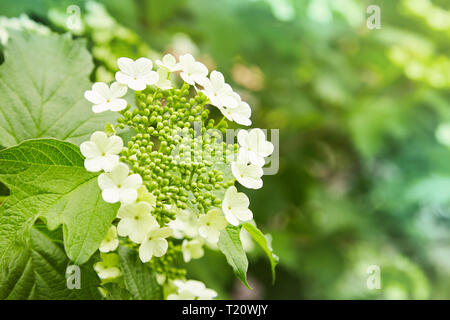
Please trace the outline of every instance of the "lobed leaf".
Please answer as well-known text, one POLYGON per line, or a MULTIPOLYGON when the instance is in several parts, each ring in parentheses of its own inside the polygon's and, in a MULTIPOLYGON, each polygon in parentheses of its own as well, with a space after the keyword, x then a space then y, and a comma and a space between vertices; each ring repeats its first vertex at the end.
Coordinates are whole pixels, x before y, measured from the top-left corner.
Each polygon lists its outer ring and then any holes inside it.
POLYGON ((97 184, 97 173, 91 173, 86 171, 83 165, 83 158, 76 146, 70 143, 51 139, 39 139, 24 142, 17 146, 6 149, 0 151, 0 179, 10 189, 11 194, 0 207, 0 262, 8 261, 20 253, 14 250, 18 243, 25 243, 24 236, 34 223, 38 217, 42 217, 52 230, 63 223, 64 239, 64 247, 69 258, 77 264, 84 264, 98 248, 106 234, 117 212, 118 204, 111 204, 104 202, 97 184))
POLYGON ((89 77, 93 68, 92 58, 85 46, 85 40, 72 40, 70 36, 53 34, 48 36, 22 32, 13 32, 4 52, 5 61, 0 67, 0 145, 7 147, 15 145, 25 140, 35 138, 56 138, 78 144, 88 139, 92 132, 103 129, 105 123, 113 121, 117 115, 111 112, 94 114, 91 109, 91 105, 83 96, 84 91, 90 88, 89 77))

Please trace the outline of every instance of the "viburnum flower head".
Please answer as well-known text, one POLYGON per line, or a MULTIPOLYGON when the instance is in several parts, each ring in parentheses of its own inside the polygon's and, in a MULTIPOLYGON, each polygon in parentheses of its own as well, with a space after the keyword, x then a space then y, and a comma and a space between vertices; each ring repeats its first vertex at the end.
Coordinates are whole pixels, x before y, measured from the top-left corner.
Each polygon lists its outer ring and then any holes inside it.
POLYGON ((118 234, 121 236, 128 236, 130 240, 136 243, 142 243, 144 240, 149 230, 159 227, 159 226, 156 220, 150 213, 152 208, 150 204, 146 202, 139 202, 135 203, 123 205, 119 209, 117 217, 121 219, 118 224, 117 227, 118 234))
POLYGON ((231 186, 226 191, 224 199, 222 203, 222 209, 224 213, 226 219, 231 225, 238 226, 241 221, 243 222, 251 220, 253 217, 252 211, 248 208, 249 204, 249 200, 247 196, 242 192, 238 192, 235 186, 231 186))
POLYGON ((248 126, 250 126, 252 122, 251 122, 250 118, 251 114, 251 109, 249 105, 245 102, 240 100, 240 97, 236 94, 238 93, 233 93, 233 96, 237 99, 239 99, 239 102, 236 108, 218 107, 221 112, 228 120, 233 121, 241 125, 248 126))
POLYGON ((80 146, 80 150, 85 158, 84 164, 86 169, 91 172, 97 172, 101 170, 108 172, 112 170, 119 162, 119 158, 118 154, 122 151, 123 146, 123 142, 121 138, 117 136, 112 136, 108 137, 105 132, 97 131, 92 134, 89 141, 83 142, 80 146))
POLYGON ((166 238, 171 236, 174 232, 168 227, 162 227, 161 229, 157 223, 153 228, 149 230, 144 240, 139 248, 139 256, 142 262, 147 262, 151 260, 153 256, 160 257, 164 255, 167 251, 168 247, 168 243, 166 238))
POLYGON ((225 107, 228 108, 235 108, 239 106, 240 100, 239 96, 233 92, 233 90, 229 84, 225 83, 224 77, 222 73, 215 70, 211 72, 209 79, 206 79, 203 92, 208 98, 211 102, 211 104, 219 108, 225 107))
POLYGON ((99 249, 100 251, 105 253, 108 252, 113 251, 118 247, 119 241, 117 235, 117 230, 116 228, 113 224, 108 231, 106 236, 101 243, 99 249))
POLYGON ((156 63, 159 67, 164 69, 169 72, 173 72, 178 71, 180 70, 180 66, 177 62, 174 56, 170 54, 167 54, 163 56, 162 61, 160 60, 156 60, 156 63))
POLYGON ((129 171, 128 166, 120 162, 116 167, 113 168, 111 172, 101 174, 98 178, 98 184, 102 192, 102 197, 106 202, 113 203, 120 202, 124 204, 128 204, 134 202, 137 198, 138 195, 137 190, 142 186, 142 178, 137 174, 128 175, 129 171))
POLYGON ((202 282, 194 280, 189 280, 185 281, 181 280, 174 280, 173 282, 177 289, 177 293, 168 295, 167 299, 170 300, 211 300, 217 296, 217 292, 211 289, 206 288, 205 284, 202 282))
POLYGON ((200 216, 198 220, 198 229, 199 235, 210 243, 215 244, 218 242, 221 230, 225 228, 227 224, 226 220, 220 209, 211 209, 205 214, 200 216))
POLYGON ((231 166, 233 175, 237 180, 240 184, 247 188, 252 189, 258 189, 262 187, 263 183, 261 178, 263 175, 263 170, 259 165, 250 164, 246 161, 244 161, 239 156, 237 161, 232 162, 231 166))
POLYGON ((264 166, 265 162, 264 158, 273 153, 274 147, 272 143, 266 140, 264 132, 260 128, 256 128, 248 131, 244 130, 240 130, 237 136, 238 142, 240 146, 239 152, 241 157, 248 159, 250 163, 261 167, 264 166))
POLYGON ((118 82, 126 85, 133 90, 140 91, 145 89, 147 85, 153 85, 157 83, 159 79, 158 73, 152 70, 153 64, 151 60, 143 57, 138 59, 134 62, 131 58, 122 57, 118 59, 118 64, 120 71, 116 72, 115 77, 118 82))
POLYGON ((119 111, 125 109, 127 105, 127 101, 124 99, 120 99, 127 93, 127 86, 117 82, 112 83, 109 87, 106 83, 100 82, 93 83, 92 90, 87 90, 84 94, 85 98, 93 104, 92 109, 94 113, 100 113, 106 111, 119 111))
POLYGON ((196 82, 201 85, 204 85, 207 79, 208 70, 205 65, 200 62, 195 61, 194 57, 190 54, 184 54, 179 59, 179 66, 181 70, 180 77, 187 83, 194 86, 196 82))

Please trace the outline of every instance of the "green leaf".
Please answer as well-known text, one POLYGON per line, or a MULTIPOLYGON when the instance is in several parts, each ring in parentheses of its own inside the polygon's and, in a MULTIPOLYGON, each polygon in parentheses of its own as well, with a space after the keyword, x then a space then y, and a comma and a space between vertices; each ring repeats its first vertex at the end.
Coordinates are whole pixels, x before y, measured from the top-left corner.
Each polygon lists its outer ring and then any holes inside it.
POLYGON ((106 234, 117 212, 118 204, 110 204, 103 201, 97 182, 98 174, 87 172, 83 165, 83 158, 76 146, 70 143, 51 139, 39 139, 24 142, 17 146, 6 149, 0 151, 0 180, 4 182, 10 190, 11 194, 0 208, 0 260, 6 260, 11 251, 17 241, 23 241, 23 236, 38 217, 43 217, 51 229, 56 228, 59 224, 63 224, 64 238, 64 247, 69 258, 77 264, 84 264, 98 248, 106 234))
POLYGON ((116 283, 110 282, 102 286, 107 290, 106 300, 131 300, 131 297, 132 298, 130 293, 127 289, 120 287, 120 285, 116 283))
POLYGON ((243 226, 248 232, 252 238, 263 250, 266 254, 269 259, 271 267, 272 275, 272 280, 274 284, 276 276, 275 269, 277 264, 279 260, 278 256, 274 254, 271 244, 271 239, 270 235, 264 235, 258 228, 253 225, 249 223, 244 223, 243 226))
POLYGON ((72 264, 67 258, 62 247, 62 234, 60 229, 52 232, 47 230, 43 224, 33 226, 26 235, 27 241, 23 243, 16 243, 14 249, 15 257, 7 261, 3 259, 0 263, 0 299, 99 299, 101 298, 98 288, 100 282, 90 262, 80 267, 79 271, 80 279, 80 288, 69 289, 67 285, 66 272, 68 266, 72 264))
POLYGON ((118 251, 120 259, 120 267, 122 271, 127 289, 128 289, 134 299, 143 300, 157 300, 162 299, 162 291, 161 287, 157 282, 155 273, 148 264, 142 263, 136 251, 126 247, 121 246, 118 251))
POLYGON ((241 227, 227 226, 221 233, 219 239, 218 246, 220 250, 225 256, 229 265, 231 266, 236 276, 244 283, 247 288, 251 289, 247 281, 246 275, 248 268, 248 260, 240 239, 240 233, 241 227))
POLYGON ((83 96, 84 91, 90 88, 89 76, 93 68, 92 57, 86 49, 84 40, 73 40, 67 35, 59 35, 55 34, 48 36, 26 33, 14 32, 5 49, 5 62, 0 67, 0 144, 6 147, 15 145, 27 139, 48 137, 65 140, 78 144, 88 139, 95 130, 102 130, 107 122, 112 122, 117 115, 111 112, 94 114, 91 109, 91 105, 83 96))

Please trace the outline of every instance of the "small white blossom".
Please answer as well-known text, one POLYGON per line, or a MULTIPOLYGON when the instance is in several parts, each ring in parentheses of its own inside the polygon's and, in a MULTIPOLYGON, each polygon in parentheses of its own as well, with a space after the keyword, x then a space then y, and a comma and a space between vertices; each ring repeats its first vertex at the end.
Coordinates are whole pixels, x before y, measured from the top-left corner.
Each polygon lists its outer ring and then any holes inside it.
POLYGON ((180 239, 184 237, 193 238, 198 235, 197 217, 198 216, 188 209, 183 210, 175 207, 174 211, 176 215, 175 214, 176 219, 169 222, 168 224, 170 228, 174 231, 174 238, 180 239))
POLYGON ((146 58, 140 58, 135 61, 129 58, 122 57, 118 59, 118 65, 120 69, 115 76, 116 80, 120 83, 125 84, 130 88, 137 91, 144 90, 147 85, 153 85, 157 83, 159 79, 158 73, 152 70, 153 64, 151 60, 146 58))
POLYGON ((120 99, 127 93, 127 86, 117 82, 112 83, 110 87, 105 83, 101 82, 97 82, 92 85, 92 90, 88 90, 84 92, 84 97, 93 104, 92 109, 94 113, 100 113, 106 111, 119 111, 125 109, 127 105, 127 101, 124 99, 120 99))
POLYGON ((109 279, 118 277, 121 273, 119 267, 118 269, 119 261, 119 257, 116 253, 104 254, 102 252, 101 257, 102 261, 98 262, 94 264, 94 269, 97 273, 100 279, 109 279))
POLYGON ((121 138, 117 136, 112 136, 108 137, 105 132, 97 131, 92 134, 89 141, 83 142, 80 146, 80 150, 85 158, 84 164, 86 169, 91 172, 97 172, 101 170, 108 172, 112 170, 119 162, 119 158, 118 154, 122 151, 123 146, 123 142, 121 138))
POLYGON ((198 226, 199 224, 198 231, 200 236, 205 239, 210 243, 214 244, 218 242, 221 230, 222 230, 226 227, 227 223, 226 219, 222 213, 219 209, 211 209, 205 214, 200 216, 198 220, 198 226))
POLYGON ((260 128, 256 128, 248 131, 244 130, 240 130, 237 136, 240 147, 239 152, 241 156, 249 159, 250 163, 261 167, 264 166, 265 162, 264 158, 268 156, 273 152, 274 148, 273 144, 266 140, 264 132, 260 128))
POLYGON ((189 240, 185 239, 182 243, 182 250, 183 258, 186 263, 190 261, 192 259, 197 259, 201 258, 204 254, 203 245, 203 241, 200 239, 189 240))
POLYGON ((235 186, 231 186, 226 191, 224 199, 222 203, 222 209, 224 213, 226 220, 231 224, 235 226, 239 225, 240 221, 248 221, 252 219, 253 215, 250 209, 248 208, 249 204, 249 200, 247 196, 242 192, 238 192, 235 186))
POLYGON ((168 295, 167 299, 170 300, 211 300, 217 296, 217 292, 211 289, 206 288, 205 284, 199 281, 193 280, 181 281, 183 280, 174 280, 173 282, 177 289, 177 293, 168 295))
POLYGON ((180 60, 179 65, 181 70, 180 77, 187 83, 194 86, 196 82, 201 85, 204 85, 207 79, 208 69, 201 62, 195 61, 194 57, 190 54, 186 54, 181 56, 179 60, 180 60))
POLYGON ((232 162, 231 166, 233 175, 237 180, 240 184, 247 188, 252 189, 257 189, 262 188, 263 182, 261 178, 263 175, 263 169, 259 166, 252 164, 248 164, 245 162, 243 162, 238 159, 238 161, 232 162))
POLYGON ((146 262, 150 261, 153 256, 160 257, 164 255, 167 251, 168 247, 168 243, 166 239, 165 239, 173 234, 173 231, 168 227, 159 228, 159 225, 151 229, 147 234, 144 240, 139 248, 139 256, 142 262, 146 262))
POLYGON ((149 230, 160 227, 159 226, 156 220, 150 213, 152 208, 150 204, 146 202, 136 202, 138 203, 127 204, 121 206, 118 212, 118 217, 121 219, 118 224, 117 229, 119 236, 128 236, 130 240, 136 243, 142 243, 144 240, 149 230))
POLYGON ((167 90, 173 88, 171 80, 168 78, 169 74, 169 72, 164 68, 159 68, 157 72, 159 77, 159 79, 155 86, 163 90, 167 90))
POLYGON ((216 71, 212 71, 208 80, 207 78, 204 84, 204 90, 202 91, 208 98, 211 102, 211 104, 219 108, 225 107, 228 108, 235 108, 239 106, 240 100, 233 91, 230 85, 226 83, 223 76, 220 72, 216 71))
POLYGON ((167 54, 163 56, 162 61, 158 60, 156 60, 156 64, 160 67, 166 69, 166 71, 171 72, 179 71, 180 70, 180 66, 177 62, 175 58, 175 57, 170 54, 167 54))
MULTIPOLYGON (((240 100, 240 101, 237 107, 233 108, 219 107, 219 109, 222 113, 228 120, 233 121, 241 125, 248 126, 252 123, 250 119, 251 113, 251 109, 249 105, 245 102, 240 100)), ((236 94, 234 96, 237 98, 236 94)))
POLYGON ((118 247, 119 241, 117 235, 117 230, 116 228, 113 224, 109 229, 106 236, 101 243, 99 249, 100 251, 105 253, 108 252, 113 251, 118 247))
POLYGON ((137 198, 137 189, 139 189, 142 184, 142 178, 137 174, 128 175, 129 171, 127 165, 120 163, 115 167, 113 168, 111 172, 101 174, 98 178, 98 184, 102 192, 102 196, 105 201, 111 203, 115 203, 119 201, 124 204, 128 204, 134 202, 137 198))

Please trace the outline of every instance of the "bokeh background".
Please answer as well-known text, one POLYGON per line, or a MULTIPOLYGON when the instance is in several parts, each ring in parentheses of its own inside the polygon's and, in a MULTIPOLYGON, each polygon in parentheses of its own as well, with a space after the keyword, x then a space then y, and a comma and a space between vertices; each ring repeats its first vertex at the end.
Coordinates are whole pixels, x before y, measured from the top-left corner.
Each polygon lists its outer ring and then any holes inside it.
POLYGON ((244 299, 450 299, 450 2, 446 0, 384 0, 105 0, 101 1, 1 0, 0 8, 0 40, 2 27, 36 28, 30 20, 45 25, 39 32, 55 31, 85 38, 97 66, 91 80, 111 81, 116 70, 116 59, 122 56, 160 58, 163 53, 183 54, 189 52, 208 66, 220 70, 253 109, 253 126, 270 129, 280 129, 280 168, 277 175, 264 177, 264 189, 248 192, 256 222, 263 231, 272 235, 274 249, 280 259, 276 282, 272 286, 269 266, 262 252, 242 235, 250 258, 249 281, 255 289, 249 292, 236 280, 221 254, 209 250, 204 258, 188 264, 190 277, 204 281, 219 292, 221 298, 244 299), (378 5, 381 13, 381 29, 370 29, 366 26, 368 5, 378 5), (368 266, 379 266, 381 273, 381 289, 367 288, 368 266))

